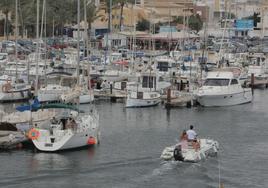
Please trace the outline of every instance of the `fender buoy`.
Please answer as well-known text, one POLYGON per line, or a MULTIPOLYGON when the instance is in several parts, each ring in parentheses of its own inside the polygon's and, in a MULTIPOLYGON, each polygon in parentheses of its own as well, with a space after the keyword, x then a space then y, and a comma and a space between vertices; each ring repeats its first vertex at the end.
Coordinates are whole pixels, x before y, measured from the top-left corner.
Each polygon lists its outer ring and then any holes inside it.
POLYGON ((87 142, 88 145, 95 145, 96 143, 96 139, 94 137, 90 137, 87 142))
POLYGON ((41 133, 37 130, 33 128, 33 129, 30 130, 28 134, 28 136, 31 140, 35 140, 38 139, 38 138, 40 134, 41 133))

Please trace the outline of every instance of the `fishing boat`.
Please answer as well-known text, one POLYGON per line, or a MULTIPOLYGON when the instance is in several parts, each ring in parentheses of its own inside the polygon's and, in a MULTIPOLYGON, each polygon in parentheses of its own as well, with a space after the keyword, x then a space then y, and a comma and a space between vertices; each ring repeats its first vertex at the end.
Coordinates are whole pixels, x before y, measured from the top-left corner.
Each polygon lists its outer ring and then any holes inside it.
POLYGON ((136 83, 136 89, 134 90, 128 90, 126 102, 126 107, 146 107, 158 105, 161 101, 161 95, 156 90, 156 75, 150 72, 149 74, 143 73, 141 76, 142 83, 136 83))
POLYGON ((63 112, 54 117, 49 121, 45 122, 41 127, 43 128, 34 128, 29 131, 29 137, 33 142, 33 143, 37 149, 42 151, 53 152, 61 150, 72 149, 78 148, 89 145, 94 145, 99 143, 99 115, 95 110, 91 110, 90 113, 82 113, 78 111, 74 110, 74 108, 70 109, 66 108, 63 112))
POLYGON ((198 103, 203 106, 209 107, 214 106, 226 106, 242 104, 251 102, 252 100, 252 92, 250 88, 243 88, 240 82, 239 81, 239 77, 236 76, 234 72, 230 71, 219 70, 219 71, 208 72, 207 79, 206 77, 204 84, 197 91, 195 95, 198 103))
POLYGON ((145 91, 129 91, 126 102, 126 107, 146 107, 158 105, 161 101, 160 97, 162 96, 157 92, 151 91, 153 92, 145 91))
POLYGON ((161 155, 161 159, 166 160, 173 160, 187 162, 198 162, 205 159, 209 156, 216 155, 219 149, 219 145, 217 141, 211 139, 207 139, 203 138, 202 139, 198 139, 199 145, 200 143, 200 148, 196 149, 192 146, 191 142, 185 142, 187 143, 180 142, 179 144, 167 147, 164 149, 161 155))

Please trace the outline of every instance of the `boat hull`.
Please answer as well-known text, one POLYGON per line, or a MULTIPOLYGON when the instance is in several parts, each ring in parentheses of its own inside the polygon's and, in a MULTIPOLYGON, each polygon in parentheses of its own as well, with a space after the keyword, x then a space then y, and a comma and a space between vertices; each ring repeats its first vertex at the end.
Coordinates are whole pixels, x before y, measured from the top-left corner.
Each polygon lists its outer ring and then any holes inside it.
POLYGON ((146 107, 155 106, 159 104, 161 100, 159 99, 161 98, 151 99, 136 99, 128 98, 126 101, 126 107, 146 107))
MULTIPOLYGON (((202 160, 208 158, 206 157, 211 156, 217 154, 219 149, 219 144, 217 141, 209 139, 199 139, 200 147, 200 149, 196 150, 192 148, 192 146, 187 145, 190 144, 186 141, 187 142, 186 144, 182 143, 177 144, 180 145, 182 149, 181 150, 181 161, 186 162, 198 162, 202 160)), ((162 153, 160 158, 164 160, 175 160, 174 155, 174 151, 177 146, 178 145, 172 145, 174 146, 167 147, 164 149, 162 153)))
POLYGON ((0 102, 10 102, 14 101, 25 100, 29 98, 29 92, 31 91, 27 90, 23 90, 25 91, 8 92, 8 93, 1 92, 0 95, 0 102))
MULTIPOLYGON (((55 137, 51 136, 47 137, 46 140, 33 140, 33 142, 36 148, 41 151, 53 152, 61 150, 64 150, 78 148, 89 145, 88 142, 89 138, 92 137, 97 140, 97 136, 92 136, 92 132, 85 132, 75 133, 75 134, 70 130, 66 130, 68 131, 62 139, 53 143, 50 141, 55 137)), ((49 134, 47 133, 43 131, 41 134, 49 134)))
POLYGON ((252 100, 252 94, 251 89, 245 89, 244 91, 236 93, 226 94, 219 94, 215 95, 211 94, 207 95, 196 95, 197 101, 201 106, 209 107, 218 106, 229 106, 242 104, 251 102, 252 100))

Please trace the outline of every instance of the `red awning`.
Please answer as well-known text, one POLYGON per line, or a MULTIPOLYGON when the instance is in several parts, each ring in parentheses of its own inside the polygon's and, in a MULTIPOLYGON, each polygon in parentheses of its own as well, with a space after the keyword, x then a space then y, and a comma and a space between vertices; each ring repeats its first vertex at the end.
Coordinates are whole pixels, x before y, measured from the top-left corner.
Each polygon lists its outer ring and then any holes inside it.
POLYGON ((115 63, 113 64, 124 65, 128 65, 128 61, 124 60, 119 60, 112 63, 115 63))

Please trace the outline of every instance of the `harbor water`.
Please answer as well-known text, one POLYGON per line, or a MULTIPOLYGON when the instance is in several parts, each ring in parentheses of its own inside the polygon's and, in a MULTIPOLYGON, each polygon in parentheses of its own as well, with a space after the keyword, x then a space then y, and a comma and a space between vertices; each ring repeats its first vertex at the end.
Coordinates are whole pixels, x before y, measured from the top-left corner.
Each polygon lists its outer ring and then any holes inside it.
MULTIPOLYGON (((101 136, 100 145, 92 148, 54 153, 45 153, 36 151, 32 149, 23 149, 0 152, 1 165, 0 178, 0 187, 36 187, 40 188, 55 187, 127 188, 140 188, 144 187, 153 188, 172 188, 176 187, 195 188, 218 188, 221 181, 226 188, 263 188, 268 187, 268 164, 267 160, 268 152, 268 96, 266 90, 255 90, 253 103, 228 107, 210 108, 197 107, 191 108, 176 108, 169 110, 160 105, 156 107, 146 108, 124 108, 124 103, 111 103, 107 101, 96 101, 96 106, 100 115, 101 136), (199 163, 189 163, 162 161, 160 157, 162 150, 166 147, 176 143, 180 133, 190 125, 194 125, 199 137, 208 137, 217 140, 220 145, 220 151, 217 157, 211 157, 199 163)), ((13 105, 3 105, 1 107, 9 110, 13 108, 13 105)), ((85 105, 80 107, 86 110, 89 106, 85 105)))

